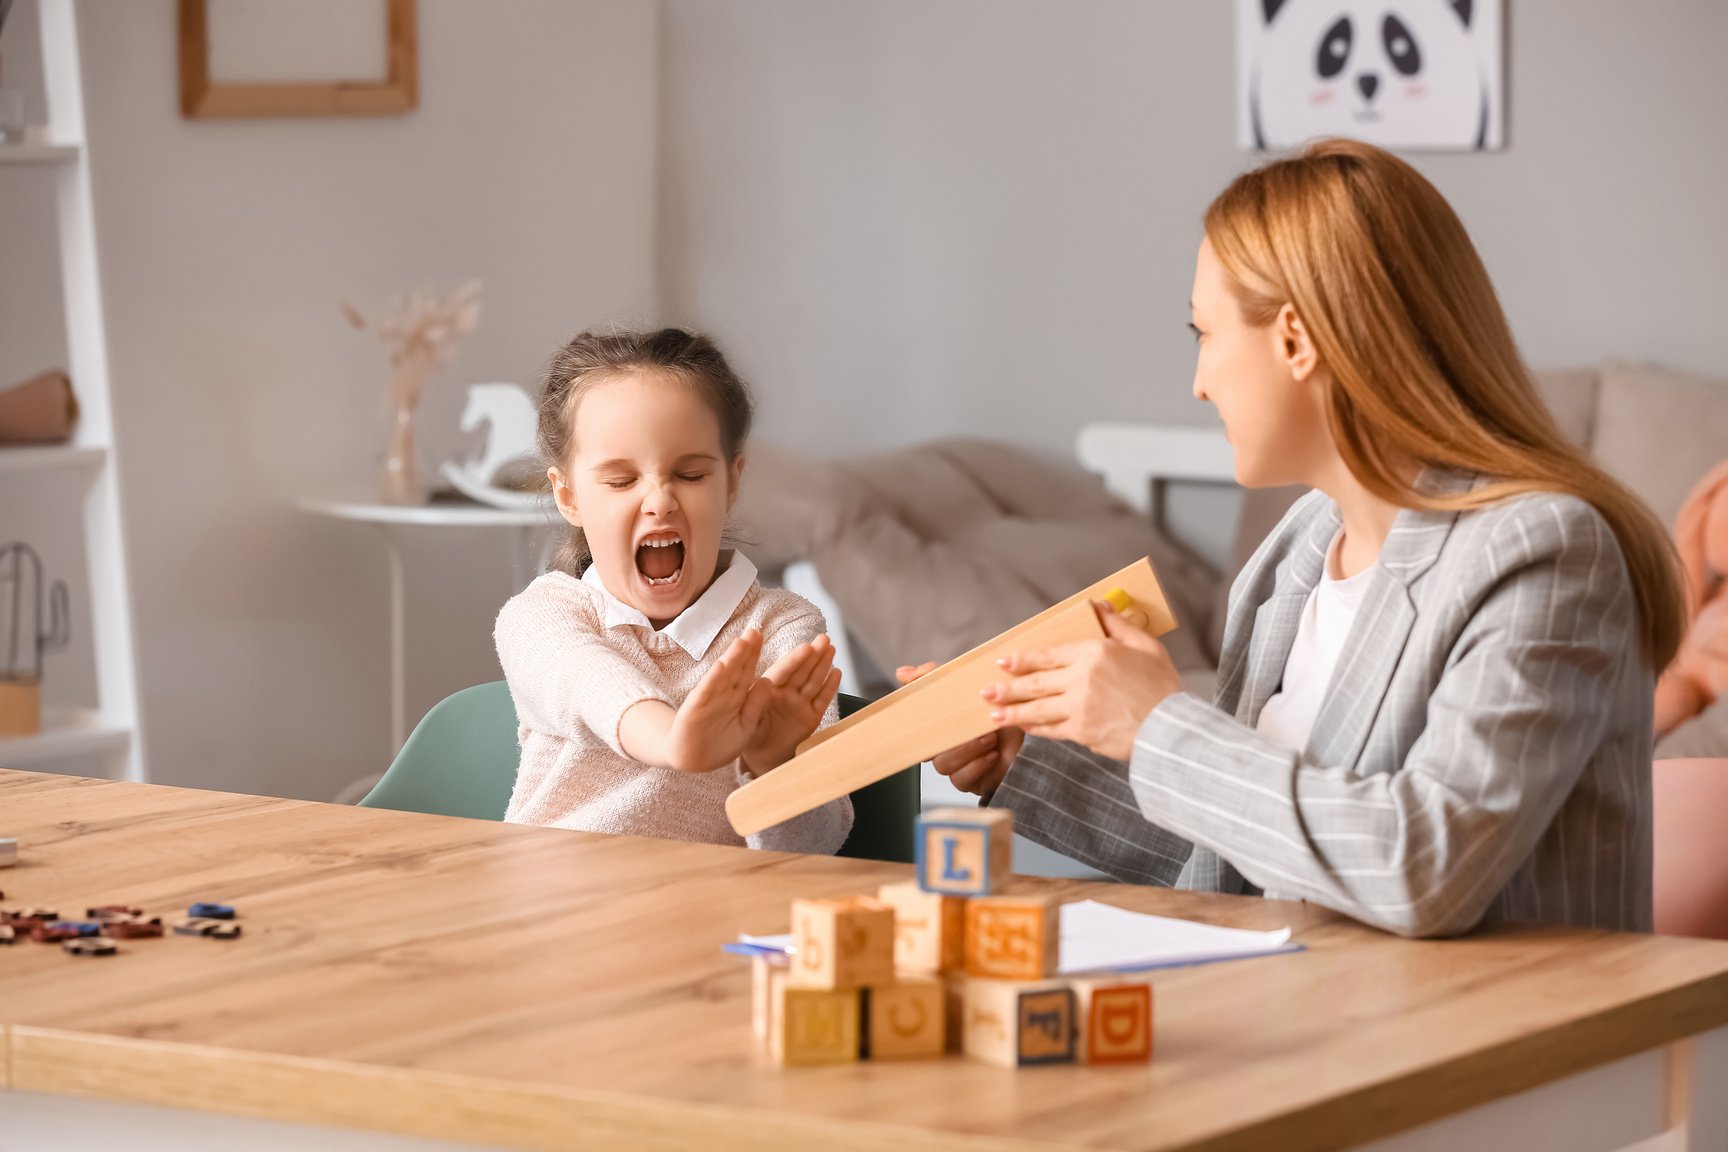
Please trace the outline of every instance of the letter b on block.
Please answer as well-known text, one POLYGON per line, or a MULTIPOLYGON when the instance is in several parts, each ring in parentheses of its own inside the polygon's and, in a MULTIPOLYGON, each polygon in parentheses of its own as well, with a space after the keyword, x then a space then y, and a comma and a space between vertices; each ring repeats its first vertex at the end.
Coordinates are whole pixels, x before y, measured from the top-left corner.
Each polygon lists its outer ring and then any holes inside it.
POLYGON ((918 881, 925 891, 947 895, 968 896, 986 895, 998 891, 1011 875, 1012 814, 1005 810, 981 809, 939 809, 919 819, 916 847, 918 881))
POLYGON ((855 988, 882 983, 892 983, 894 976, 894 911, 891 906, 866 896, 837 900, 793 900, 792 909, 794 948, 787 981, 794 987, 833 989, 855 988))

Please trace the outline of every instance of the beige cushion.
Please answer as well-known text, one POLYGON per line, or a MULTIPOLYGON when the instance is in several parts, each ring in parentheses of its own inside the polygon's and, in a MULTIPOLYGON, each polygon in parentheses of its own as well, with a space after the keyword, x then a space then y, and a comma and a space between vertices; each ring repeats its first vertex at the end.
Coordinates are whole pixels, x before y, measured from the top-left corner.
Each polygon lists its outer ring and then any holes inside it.
POLYGON ((1534 373, 1536 386, 1564 435, 1579 446, 1587 449, 1592 445, 1600 388, 1600 373, 1596 368, 1550 370, 1534 373))
POLYGON ((1051 461, 1025 450, 987 441, 957 438, 871 456, 826 463, 774 449, 753 449, 735 522, 740 544, 765 568, 799 556, 811 558, 825 587, 840 605, 853 637, 878 667, 950 659, 1141 556, 1150 556, 1181 627, 1164 640, 1179 669, 1207 666, 1202 640, 1215 572, 1155 530, 1145 517, 1104 491, 1098 480, 1069 463, 1051 461))
POLYGON ((1604 366, 1593 453, 1599 463, 1643 498, 1670 529, 1690 489, 1716 464, 1728 456, 1728 383, 1659 367, 1611 361, 1604 366))

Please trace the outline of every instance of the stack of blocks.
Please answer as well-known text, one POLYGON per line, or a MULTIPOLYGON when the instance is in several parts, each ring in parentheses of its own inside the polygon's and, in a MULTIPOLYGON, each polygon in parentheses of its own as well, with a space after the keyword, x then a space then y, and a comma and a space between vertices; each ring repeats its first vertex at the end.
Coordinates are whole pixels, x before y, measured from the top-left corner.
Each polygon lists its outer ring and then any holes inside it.
POLYGON ((1060 908, 1054 898, 1003 894, 1011 872, 1012 814, 1002 809, 942 809, 918 821, 916 881, 884 885, 876 896, 792 902, 792 956, 754 959, 755 1033, 777 1064, 800 1065, 875 1059, 937 1058, 951 1051, 1005 1067, 1065 1063, 1129 1063, 1149 1061, 1152 1048, 1151 984, 1136 978, 1058 979, 1060 908))

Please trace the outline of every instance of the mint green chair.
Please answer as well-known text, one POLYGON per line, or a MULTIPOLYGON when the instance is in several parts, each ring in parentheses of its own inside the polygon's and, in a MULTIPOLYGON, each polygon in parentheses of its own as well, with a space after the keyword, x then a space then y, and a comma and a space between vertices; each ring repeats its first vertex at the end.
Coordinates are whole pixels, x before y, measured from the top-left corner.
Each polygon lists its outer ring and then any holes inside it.
POLYGON ((418 723, 383 776, 359 806, 502 821, 513 789, 519 757, 516 716, 505 680, 464 688, 436 704, 418 723))
MULTIPOLYGON (((516 716, 505 681, 496 681, 457 691, 434 706, 418 723, 380 781, 361 802, 360 806, 492 820, 502 820, 513 788, 519 757, 516 716)), ((851 794, 855 815, 853 831, 838 856, 911 863, 914 855, 914 830, 919 811, 919 769, 914 766, 851 794)), ((842 717, 856 711, 867 701, 843 694, 839 697, 842 717)))

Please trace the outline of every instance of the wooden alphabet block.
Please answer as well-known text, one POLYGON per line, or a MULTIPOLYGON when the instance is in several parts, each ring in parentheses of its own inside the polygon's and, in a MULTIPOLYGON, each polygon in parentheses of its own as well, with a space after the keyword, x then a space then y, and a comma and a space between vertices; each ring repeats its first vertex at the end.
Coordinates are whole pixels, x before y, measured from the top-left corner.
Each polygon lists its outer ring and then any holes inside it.
POLYGON ((907 973, 900 975, 895 984, 868 988, 864 992, 863 1056, 870 1060, 938 1058, 944 1054, 947 1041, 945 984, 936 976, 907 973))
POLYGON ((1149 562, 1142 559, 1064 600, 805 740, 792 761, 730 793, 725 804, 729 820, 739 835, 751 835, 991 731, 997 726, 980 691, 1007 676, 995 661, 1008 654, 1099 638, 1105 633, 1092 603, 1113 593, 1146 619, 1145 630, 1156 637, 1177 626, 1149 562))
POLYGON ((894 982, 894 908, 870 897, 855 897, 847 899, 795 900, 792 905, 792 929, 794 948, 787 981, 791 986, 803 988, 842 989, 894 982))
POLYGON ((968 976, 1012 980, 1038 980, 1054 976, 1058 972, 1060 936, 1060 906, 1054 899, 1043 897, 995 896, 975 898, 966 903, 965 970, 968 976))
POLYGON ((1116 977, 1073 982, 1079 1025, 1079 1060, 1091 1064, 1144 1063, 1151 1059, 1153 1046, 1153 989, 1148 981, 1116 977))
POLYGON ((786 980, 776 975, 770 977, 773 988, 770 1035, 770 1054, 775 1063, 791 1066, 854 1062, 859 1059, 861 1050, 861 992, 857 989, 822 989, 794 987, 786 980))
POLYGON ((774 1023, 774 1014, 778 985, 784 983, 787 964, 784 957, 759 956, 752 957, 752 1014, 753 1034, 759 1045, 767 1047, 774 1023))
POLYGON ((1000 890, 1012 874, 1012 812, 1005 809, 948 808, 935 810, 920 817, 915 834, 915 857, 918 883, 926 892, 962 896, 983 896, 1000 890))
POLYGON ((882 885, 878 897, 895 910, 894 964, 899 970, 929 973, 960 970, 964 961, 964 899, 925 891, 915 880, 882 885))
POLYGON ((967 981, 962 973, 947 973, 940 977, 943 983, 945 1008, 946 1049, 947 1053, 960 1054, 963 1050, 965 1011, 965 993, 967 981))
POLYGON ((1072 1063, 1077 1055, 1077 1020, 1074 991, 1064 982, 1049 981, 1032 983, 969 979, 965 986, 963 1045, 966 1057, 1009 1068, 1043 1064, 1072 1063))

